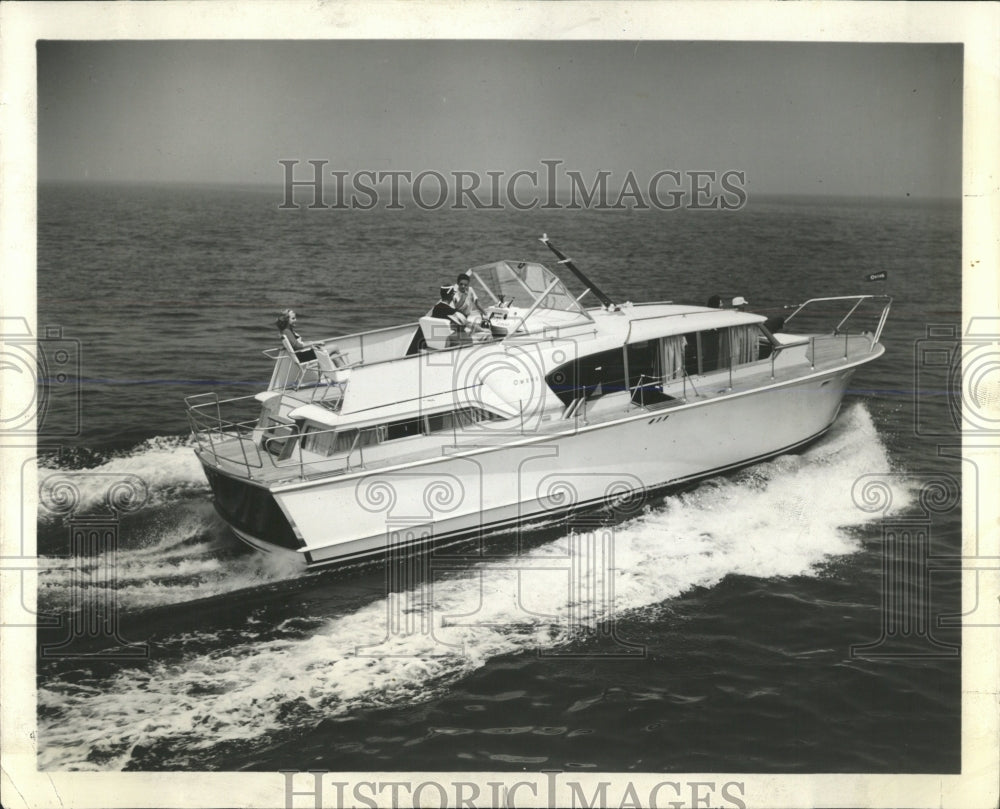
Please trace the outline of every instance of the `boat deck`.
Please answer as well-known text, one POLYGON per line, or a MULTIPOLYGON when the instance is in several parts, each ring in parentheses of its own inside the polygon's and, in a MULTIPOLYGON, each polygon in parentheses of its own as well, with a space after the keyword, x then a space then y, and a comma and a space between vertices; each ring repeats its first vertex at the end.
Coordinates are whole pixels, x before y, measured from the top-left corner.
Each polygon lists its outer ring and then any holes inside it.
MULTIPOLYGON (((575 408, 554 408, 526 413, 511 419, 490 422, 451 431, 400 438, 382 446, 354 448, 348 452, 330 456, 304 450, 298 440, 293 451, 284 458, 268 452, 259 430, 236 424, 236 430, 218 432, 202 443, 201 451, 217 468, 268 486, 291 481, 308 480, 377 469, 490 446, 505 445, 524 438, 559 434, 647 413, 655 413, 795 381, 813 372, 826 372, 852 364, 873 351, 871 335, 829 335, 804 339, 799 343, 787 346, 770 358, 714 373, 665 381, 649 402, 623 391, 579 401, 575 408)), ((344 392, 343 386, 329 385, 276 392, 282 414, 307 405, 316 405, 336 412, 344 392)))

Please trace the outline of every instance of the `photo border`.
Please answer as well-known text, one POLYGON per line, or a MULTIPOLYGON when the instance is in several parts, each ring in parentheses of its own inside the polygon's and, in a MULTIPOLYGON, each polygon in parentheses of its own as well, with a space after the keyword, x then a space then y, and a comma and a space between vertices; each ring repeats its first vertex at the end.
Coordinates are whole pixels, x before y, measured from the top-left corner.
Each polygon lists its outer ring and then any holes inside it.
MULTIPOLYGON (((0 316, 26 318, 32 334, 37 334, 36 259, 37 112, 35 46, 37 40, 331 39, 650 40, 963 43, 964 49, 963 148, 963 334, 974 317, 996 318, 1000 256, 997 235, 1000 206, 1000 7, 997 3, 769 2, 421 2, 332 3, 294 2, 8 3, 0 6, 0 268, 3 274, 0 316)), ((977 617, 993 624, 963 627, 962 688, 962 771, 961 775, 688 773, 669 775, 671 781, 744 782, 744 800, 749 807, 938 807, 996 807, 998 802, 998 712, 1000 603, 998 599, 997 502, 987 494, 996 488, 1000 444, 964 435, 964 459, 973 461, 986 484, 980 492, 963 490, 963 608, 978 604, 977 617)), ((35 628, 8 625, 0 637, 2 788, 5 807, 285 806, 285 779, 278 773, 95 773, 37 772, 36 760, 35 628)), ((1 614, 35 610, 36 577, 28 561, 35 553, 32 496, 20 497, 21 468, 36 452, 32 441, 0 442, 1 614)), ((544 789, 544 773, 434 773, 434 781, 479 782, 488 798, 490 782, 532 781, 544 789)), ((600 781, 632 782, 642 796, 666 774, 573 773, 590 796, 600 781)), ((338 781, 427 781, 426 773, 338 773, 338 781)), ((548 805, 545 791, 520 790, 516 805, 548 805)), ((29 467, 24 480, 27 492, 37 492, 37 479, 29 467)))

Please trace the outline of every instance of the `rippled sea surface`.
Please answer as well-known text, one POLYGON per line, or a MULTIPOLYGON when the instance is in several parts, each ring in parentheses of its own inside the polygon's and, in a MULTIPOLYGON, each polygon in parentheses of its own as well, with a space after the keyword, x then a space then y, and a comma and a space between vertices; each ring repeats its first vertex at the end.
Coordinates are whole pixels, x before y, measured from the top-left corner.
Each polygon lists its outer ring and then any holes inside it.
MULTIPOLYGON (((921 363, 929 329, 957 328, 960 318, 960 208, 945 203, 752 198, 742 211, 279 211, 280 189, 51 185, 39 190, 38 324, 67 346, 69 373, 49 397, 43 429, 58 438, 41 462, 40 481, 70 474, 75 482, 73 511, 39 508, 40 608, 69 618, 78 612, 79 579, 105 566, 121 639, 149 651, 145 657, 109 654, 109 641, 93 640, 84 657, 51 654, 38 659, 39 765, 50 770, 526 770, 816 772, 957 772, 960 767, 960 635, 944 621, 880 644, 885 628, 899 628, 883 611, 885 536, 904 524, 925 526, 930 556, 945 557, 959 548, 961 520, 950 485, 960 474, 959 462, 936 451, 954 430, 947 378, 921 363), (415 320, 432 304, 436 287, 467 267, 504 257, 554 263, 537 239, 543 231, 616 300, 703 302, 712 294, 747 296, 755 310, 771 314, 811 296, 884 291, 895 296, 881 360, 858 371, 837 422, 825 437, 803 450, 657 499, 615 525, 612 624, 586 621, 594 606, 569 593, 559 560, 578 539, 561 524, 525 527, 521 552, 543 561, 524 573, 513 569, 514 536, 489 535, 483 560, 433 571, 409 592, 389 594, 382 564, 304 574, 240 546, 216 515, 188 434, 183 398, 209 389, 247 395, 265 386, 276 310, 294 306, 307 340, 415 320), (144 501, 117 522, 115 549, 82 564, 69 548, 72 523, 102 512, 108 479, 141 479, 144 501), (433 629, 388 633, 388 616, 402 597, 433 629), (857 481, 868 475, 885 482, 859 507, 857 481), (869 284, 864 276, 882 269, 889 280, 869 284)), ((938 570, 914 603, 934 618, 960 611, 959 573, 938 570)), ((42 644, 59 644, 66 630, 41 630, 42 644)))

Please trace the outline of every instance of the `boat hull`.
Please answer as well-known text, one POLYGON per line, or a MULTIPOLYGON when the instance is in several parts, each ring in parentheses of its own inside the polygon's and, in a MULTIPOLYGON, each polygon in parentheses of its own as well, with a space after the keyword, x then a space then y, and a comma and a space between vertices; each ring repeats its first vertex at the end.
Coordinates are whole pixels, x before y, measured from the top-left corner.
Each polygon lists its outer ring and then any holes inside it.
MULTIPOLYGON (((638 513, 649 493, 754 463, 794 449, 822 435, 836 419, 853 367, 843 367, 802 379, 655 410, 632 411, 620 419, 588 425, 581 420, 567 432, 546 435, 486 434, 482 445, 406 465, 259 490, 259 497, 272 497, 287 521, 280 544, 287 548, 297 543, 297 550, 311 567, 346 562, 407 548, 414 550, 444 541, 471 537, 606 505, 623 514, 638 513)), ((273 544, 267 535, 258 536, 244 524, 233 528, 243 540, 261 549, 273 544)))

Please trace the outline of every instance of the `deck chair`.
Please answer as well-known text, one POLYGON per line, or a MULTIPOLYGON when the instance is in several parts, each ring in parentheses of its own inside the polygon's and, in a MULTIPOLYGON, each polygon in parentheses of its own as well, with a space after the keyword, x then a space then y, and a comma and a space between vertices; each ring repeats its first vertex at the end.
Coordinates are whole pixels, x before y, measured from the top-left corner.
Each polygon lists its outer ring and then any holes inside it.
MULTIPOLYGON (((351 370, 345 354, 337 353, 332 356, 321 347, 316 347, 315 351, 317 359, 317 372, 321 381, 326 380, 327 386, 336 385, 340 390, 340 397, 342 399, 349 379, 351 370)), ((315 398, 315 389, 312 397, 315 398)))
POLYGON ((428 315, 418 319, 419 325, 428 349, 440 350, 448 347, 448 341, 452 334, 454 325, 450 320, 443 318, 438 318, 428 315))
POLYGON ((283 335, 282 340, 283 346, 295 368, 297 368, 297 378, 295 382, 295 389, 298 390, 304 380, 307 373, 311 371, 318 373, 318 360, 300 360, 291 345, 287 337, 283 335))

